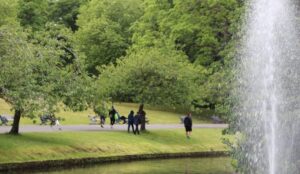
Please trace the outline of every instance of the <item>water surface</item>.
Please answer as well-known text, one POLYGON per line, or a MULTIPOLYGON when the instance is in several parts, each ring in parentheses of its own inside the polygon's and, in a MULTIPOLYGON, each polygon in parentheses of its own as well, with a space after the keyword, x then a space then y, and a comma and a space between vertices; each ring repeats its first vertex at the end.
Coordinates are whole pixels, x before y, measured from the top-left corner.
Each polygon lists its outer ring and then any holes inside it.
POLYGON ((183 159, 173 159, 153 160, 137 161, 117 163, 106 164, 100 165, 96 165, 84 167, 79 167, 70 169, 66 169, 54 171, 49 171, 35 173, 38 174, 84 174, 111 174, 115 173, 120 174, 179 174, 231 174, 233 170, 230 163, 231 160, 228 158, 185 158, 183 159))

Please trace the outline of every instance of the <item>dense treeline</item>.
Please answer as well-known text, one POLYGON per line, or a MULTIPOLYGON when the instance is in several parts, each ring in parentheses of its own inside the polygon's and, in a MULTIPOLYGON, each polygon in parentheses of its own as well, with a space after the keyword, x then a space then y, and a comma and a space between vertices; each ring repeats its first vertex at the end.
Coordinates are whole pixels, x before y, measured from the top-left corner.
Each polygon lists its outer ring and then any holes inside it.
POLYGON ((175 108, 181 107, 190 110, 200 111, 207 110, 223 114, 227 113, 231 74, 231 64, 234 53, 235 35, 243 8, 243 2, 238 0, 111 0, 0 0, 0 46, 1 51, 0 96, 12 105, 14 110, 20 115, 32 115, 36 112, 54 111, 58 102, 62 102, 73 109, 81 110, 91 106, 98 112, 103 112, 105 101, 121 101, 145 103, 175 108))

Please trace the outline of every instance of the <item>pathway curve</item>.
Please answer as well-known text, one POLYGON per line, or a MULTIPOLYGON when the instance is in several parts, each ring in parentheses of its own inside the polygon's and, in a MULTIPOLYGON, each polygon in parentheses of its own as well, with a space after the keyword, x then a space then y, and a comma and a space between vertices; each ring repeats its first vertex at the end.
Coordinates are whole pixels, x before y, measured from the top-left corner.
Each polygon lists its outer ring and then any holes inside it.
MULTIPOLYGON (((114 125, 113 129, 110 128, 110 125, 104 125, 104 128, 101 128, 100 125, 62 125, 60 131, 59 127, 55 126, 52 127, 48 125, 22 125, 19 130, 21 133, 24 132, 47 132, 72 131, 123 131, 127 130, 127 125, 114 125)), ((162 129, 166 130, 169 129, 182 129, 185 127, 181 124, 152 124, 145 127, 149 130, 162 129)), ((196 124, 192 127, 197 129, 204 128, 226 128, 229 126, 226 124, 196 124)), ((8 133, 11 128, 11 126, 0 126, 0 133, 8 133)))

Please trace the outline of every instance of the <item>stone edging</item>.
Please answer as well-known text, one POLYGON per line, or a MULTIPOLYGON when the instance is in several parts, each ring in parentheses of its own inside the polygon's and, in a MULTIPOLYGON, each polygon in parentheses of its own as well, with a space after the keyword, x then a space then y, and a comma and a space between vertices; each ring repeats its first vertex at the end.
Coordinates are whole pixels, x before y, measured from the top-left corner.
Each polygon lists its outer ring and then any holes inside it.
POLYGON ((0 172, 16 171, 20 171, 20 170, 24 171, 29 170, 27 171, 34 170, 42 170, 54 168, 56 169, 59 168, 64 168, 68 167, 68 168, 72 167, 95 164, 101 164, 111 162, 136 161, 135 160, 159 159, 181 158, 188 157, 220 157, 227 156, 229 155, 227 151, 211 151, 207 152, 198 152, 176 153, 170 153, 148 154, 130 155, 118 156, 102 157, 73 159, 57 160, 36 161, 19 163, 6 163, 0 164, 0 172))

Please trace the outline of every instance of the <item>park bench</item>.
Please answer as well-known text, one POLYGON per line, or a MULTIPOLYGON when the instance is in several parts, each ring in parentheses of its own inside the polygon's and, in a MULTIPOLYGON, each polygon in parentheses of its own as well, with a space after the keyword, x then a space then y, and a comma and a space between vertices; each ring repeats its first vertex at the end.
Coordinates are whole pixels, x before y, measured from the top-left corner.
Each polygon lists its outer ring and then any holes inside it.
POLYGON ((100 118, 97 117, 99 116, 95 116, 89 115, 88 116, 90 123, 88 124, 93 125, 97 124, 98 120, 100 124, 100 118))
POLYGON ((7 115, 0 115, 1 126, 2 125, 6 125, 7 126, 9 122, 13 122, 14 118, 13 120, 13 116, 7 115))
POLYGON ((48 122, 52 123, 50 122, 52 122, 52 118, 51 115, 47 114, 40 116, 40 121, 41 121, 40 125, 47 125, 48 122))
POLYGON ((213 123, 216 124, 220 124, 225 122, 219 117, 214 115, 214 116, 211 117, 213 123))
POLYGON ((121 116, 117 118, 119 119, 116 120, 116 123, 121 124, 127 124, 128 120, 125 116, 121 116))

